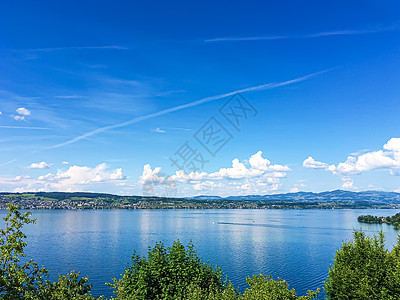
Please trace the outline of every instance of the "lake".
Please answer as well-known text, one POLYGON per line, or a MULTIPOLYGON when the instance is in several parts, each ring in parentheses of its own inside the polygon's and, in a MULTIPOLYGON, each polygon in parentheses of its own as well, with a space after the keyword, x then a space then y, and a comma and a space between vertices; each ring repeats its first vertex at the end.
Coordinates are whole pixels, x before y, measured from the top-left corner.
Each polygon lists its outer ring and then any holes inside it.
MULTIPOLYGON (((147 246, 154 246, 155 241, 161 241, 168 246, 175 240, 180 239, 185 245, 190 239, 202 258, 220 266, 233 284, 243 291, 246 287, 245 278, 253 274, 268 274, 285 279, 301 296, 308 290, 322 287, 335 252, 343 241, 352 239, 352 230, 360 228, 361 224, 357 222, 357 216, 364 214, 386 216, 396 214, 399 210, 385 210, 380 210, 35 210, 32 215, 37 219, 37 223, 25 227, 24 231, 28 237, 27 255, 50 270, 53 275, 52 279, 56 278, 55 274, 65 274, 73 270, 80 271, 82 275, 87 276, 93 285, 92 291, 94 296, 104 295, 108 297, 112 295, 112 290, 104 284, 114 277, 119 278, 131 256, 133 249, 142 255, 147 254, 147 246)), ((364 231, 371 235, 383 229, 386 234, 389 249, 396 241, 398 232, 389 225, 370 225, 362 224, 364 231)), ((3 209, 0 213, 2 218, 6 213, 3 209)))

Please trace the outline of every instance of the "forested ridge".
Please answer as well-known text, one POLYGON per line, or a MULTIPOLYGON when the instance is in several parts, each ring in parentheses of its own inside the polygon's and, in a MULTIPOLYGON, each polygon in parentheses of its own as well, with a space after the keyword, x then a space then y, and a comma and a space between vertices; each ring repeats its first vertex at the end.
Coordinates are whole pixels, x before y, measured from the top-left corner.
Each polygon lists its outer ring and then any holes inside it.
POLYGON ((8 202, 18 206, 22 209, 26 209, 30 210, 35 209, 337 209, 392 208, 400 208, 400 194, 396 193, 372 192, 368 192, 358 193, 338 190, 336 191, 317 193, 307 193, 303 192, 271 195, 252 195, 236 197, 231 196, 226 198, 207 196, 202 196, 191 198, 162 197, 150 196, 124 196, 100 193, 78 192, 69 193, 65 192, 43 192, 21 193, 0 193, 0 209, 6 209, 8 202))

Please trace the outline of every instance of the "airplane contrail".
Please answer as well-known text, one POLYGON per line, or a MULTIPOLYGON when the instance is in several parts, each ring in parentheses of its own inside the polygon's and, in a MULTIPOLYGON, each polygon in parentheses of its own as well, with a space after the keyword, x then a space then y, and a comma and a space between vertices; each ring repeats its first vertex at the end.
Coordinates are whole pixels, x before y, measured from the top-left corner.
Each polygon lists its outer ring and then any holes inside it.
POLYGON ((174 112, 193 107, 209 102, 221 99, 227 97, 232 96, 238 93, 250 92, 250 91, 270 89, 288 85, 295 83, 304 81, 316 76, 330 71, 337 68, 329 69, 313 73, 297 78, 286 81, 274 83, 269 83, 237 90, 230 92, 213 96, 208 97, 195 101, 186 104, 180 105, 153 113, 139 117, 134 118, 125 122, 120 123, 112 125, 101 127, 81 135, 62 143, 58 144, 45 148, 46 149, 50 149, 59 148, 79 141, 86 138, 94 135, 100 133, 110 130, 123 127, 137 123, 174 112))
POLYGON ((2 164, 0 164, 0 167, 10 164, 16 161, 16 159, 12 159, 14 160, 11 160, 2 164))
POLYGON ((209 39, 203 41, 207 43, 222 42, 230 42, 253 41, 271 40, 292 39, 309 39, 322 37, 333 36, 359 35, 376 33, 390 31, 395 31, 400 28, 397 26, 393 26, 389 27, 376 29, 364 30, 343 30, 323 32, 311 34, 303 35, 294 35, 272 36, 260 36, 224 37, 220 37, 209 39))
POLYGON ((1 125, 0 128, 11 129, 22 129, 39 130, 49 130, 49 128, 41 127, 37 127, 21 126, 13 126, 1 125))

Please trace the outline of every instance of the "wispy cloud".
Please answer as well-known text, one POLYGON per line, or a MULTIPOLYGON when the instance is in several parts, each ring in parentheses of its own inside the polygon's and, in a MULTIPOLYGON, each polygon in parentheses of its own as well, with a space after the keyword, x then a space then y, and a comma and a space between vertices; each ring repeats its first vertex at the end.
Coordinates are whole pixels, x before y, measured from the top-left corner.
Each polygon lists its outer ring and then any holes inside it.
POLYGON ((63 99, 77 99, 86 98, 86 96, 74 95, 61 95, 57 96, 53 96, 56 98, 63 99))
POLYGON ((22 129, 39 130, 49 130, 50 128, 41 127, 37 127, 21 126, 14 126, 0 125, 0 128, 11 129, 22 129))
POLYGON ((170 90, 172 91, 168 91, 157 93, 156 96, 164 96, 177 93, 184 93, 187 91, 185 90, 170 90))
POLYGON ((280 82, 268 83, 260 85, 237 90, 230 92, 213 96, 208 97, 195 101, 186 104, 180 105, 153 113, 149 114, 139 117, 134 118, 125 122, 120 123, 112 125, 101 127, 76 137, 65 142, 48 147, 47 149, 59 148, 79 141, 89 137, 106 131, 128 126, 137 123, 157 117, 162 116, 174 112, 193 107, 209 102, 232 96, 238 93, 242 93, 254 91, 259 90, 263 90, 276 88, 300 82, 305 81, 312 78, 335 69, 334 67, 330 69, 321 71, 313 73, 297 78, 286 81, 280 82))
POLYGON ((7 162, 0 164, 0 167, 10 164, 16 161, 16 159, 12 159, 14 160, 11 160, 7 162))
POLYGON ((123 46, 115 45, 108 45, 104 46, 78 46, 58 47, 41 48, 27 49, 23 49, 19 51, 36 52, 49 52, 53 51, 72 50, 81 50, 92 49, 119 50, 128 50, 129 48, 123 46))
POLYGON ((165 128, 171 130, 186 131, 191 131, 194 129, 189 128, 185 128, 171 127, 167 127, 165 128))
POLYGON ((160 128, 157 128, 153 130, 153 132, 160 133, 166 133, 166 131, 160 128))
POLYGON ((301 35, 291 35, 269 36, 259 36, 237 37, 221 37, 203 40, 207 43, 218 42, 229 42, 252 41, 272 40, 293 39, 309 39, 321 37, 334 36, 358 35, 378 33, 380 32, 393 31, 397 30, 400 28, 397 26, 391 26, 393 27, 380 28, 376 29, 358 30, 346 30, 330 31, 311 34, 301 35))

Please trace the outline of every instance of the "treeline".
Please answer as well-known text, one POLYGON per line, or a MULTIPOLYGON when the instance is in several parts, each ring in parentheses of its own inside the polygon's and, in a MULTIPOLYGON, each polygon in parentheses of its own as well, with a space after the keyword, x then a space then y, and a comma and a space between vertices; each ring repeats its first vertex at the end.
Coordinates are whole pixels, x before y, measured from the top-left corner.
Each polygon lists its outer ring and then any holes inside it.
MULTIPOLYGON (((288 283, 281 279, 274 279, 270 276, 256 275, 247 278, 248 287, 243 293, 239 293, 223 274, 221 268, 204 262, 198 257, 193 245, 189 243, 186 247, 177 240, 170 247, 166 247, 160 242, 148 250, 147 256, 139 256, 135 252, 121 277, 106 284, 114 289, 114 299, 207 300, 312 300, 318 296, 319 290, 309 292, 303 296, 297 296, 295 289, 290 289, 288 283)), ((366 236, 364 232, 354 231, 354 241, 343 243, 341 249, 337 250, 324 285, 327 299, 336 300, 389 300, 400 299, 400 244, 395 245, 390 253, 385 246, 384 236, 382 232, 373 237, 366 236)), ((91 286, 87 279, 74 271, 65 276, 60 275, 58 281, 52 283, 49 279, 49 271, 32 260, 20 259, 25 256, 24 249, 27 245, 22 229, 25 224, 34 223, 29 212, 21 213, 16 206, 9 204, 8 213, 4 218, 5 228, 0 230, 0 299, 15 300, 23 299, 38 300, 66 300, 79 299, 83 300, 106 299, 102 296, 98 298, 91 296, 91 286)))
POLYGON ((19 206, 22 209, 32 210, 33 209, 354 209, 377 208, 398 208, 400 204, 372 202, 364 201, 317 201, 259 200, 250 199, 246 200, 238 200, 222 199, 212 200, 196 199, 174 198, 147 196, 120 196, 107 194, 78 192, 76 193, 51 192, 40 192, 36 193, 0 193, 0 209, 6 209, 8 203, 19 206))
POLYGON ((393 225, 396 229, 399 229, 400 221, 400 213, 394 214, 396 215, 385 217, 381 217, 370 215, 363 215, 358 217, 358 222, 363 223, 376 224, 380 224, 384 223, 393 225))

